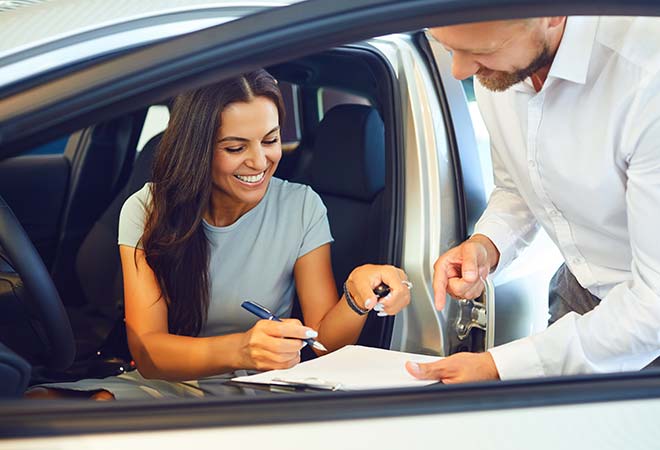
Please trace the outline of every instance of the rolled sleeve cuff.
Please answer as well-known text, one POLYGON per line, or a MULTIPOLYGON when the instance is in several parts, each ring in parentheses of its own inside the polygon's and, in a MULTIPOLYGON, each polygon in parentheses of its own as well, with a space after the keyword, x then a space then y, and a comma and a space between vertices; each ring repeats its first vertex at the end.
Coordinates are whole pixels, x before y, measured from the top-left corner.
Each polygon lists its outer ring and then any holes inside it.
POLYGON ((498 371, 501 380, 505 380, 529 378, 544 377, 544 372, 542 364, 533 342, 528 338, 523 338, 488 350, 494 361, 498 371))
POLYGON ((487 236, 494 244, 500 254, 498 265, 492 273, 496 274, 501 270, 510 264, 515 257, 516 253, 514 246, 515 245, 516 237, 508 225, 497 220, 490 219, 488 220, 480 221, 475 225, 474 234, 481 234, 487 236))

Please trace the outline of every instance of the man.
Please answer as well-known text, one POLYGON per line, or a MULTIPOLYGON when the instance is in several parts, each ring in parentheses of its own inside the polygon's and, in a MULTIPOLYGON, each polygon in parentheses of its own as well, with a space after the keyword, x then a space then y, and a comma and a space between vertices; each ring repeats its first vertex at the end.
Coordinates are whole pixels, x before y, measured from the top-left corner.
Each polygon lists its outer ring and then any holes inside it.
POLYGON ((406 364, 414 376, 452 382, 520 378, 642 369, 660 355, 660 244, 657 237, 660 226, 660 20, 648 18, 594 17, 548 17, 461 25, 433 29, 431 33, 453 56, 452 74, 460 80, 475 75, 475 94, 491 139, 495 186, 487 207, 469 240, 443 254, 435 263, 434 286, 436 308, 443 309, 447 293, 456 298, 474 298, 481 294, 484 279, 508 264, 532 238, 539 225, 543 227, 566 259, 552 280, 550 292, 550 326, 541 333, 478 354, 460 353, 431 364, 406 364))

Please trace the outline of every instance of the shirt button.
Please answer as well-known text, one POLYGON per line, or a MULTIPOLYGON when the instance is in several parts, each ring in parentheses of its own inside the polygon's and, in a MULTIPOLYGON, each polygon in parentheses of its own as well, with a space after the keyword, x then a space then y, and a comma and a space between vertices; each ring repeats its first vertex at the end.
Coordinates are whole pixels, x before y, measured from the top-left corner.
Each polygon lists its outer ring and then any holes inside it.
POLYGON ((559 216, 559 212, 555 209, 551 209, 553 210, 550 210, 549 214, 554 217, 555 217, 559 216))
POLYGON ((531 161, 531 159, 528 163, 528 166, 533 169, 534 167, 535 169, 536 165, 535 161, 531 161))
POLYGON ((573 263, 577 265, 582 264, 584 262, 583 258, 577 257, 575 258, 573 258, 573 263))

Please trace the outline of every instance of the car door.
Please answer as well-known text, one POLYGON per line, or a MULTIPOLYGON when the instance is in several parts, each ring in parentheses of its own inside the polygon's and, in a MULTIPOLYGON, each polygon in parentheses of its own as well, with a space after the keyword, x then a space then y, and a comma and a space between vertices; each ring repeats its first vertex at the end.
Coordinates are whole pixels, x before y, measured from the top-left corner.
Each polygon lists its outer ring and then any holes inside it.
MULTIPOLYGON (((656 374, 640 374, 544 380, 453 387, 440 385, 430 389, 378 393, 370 392, 333 395, 316 395, 245 402, 212 400, 198 404, 164 402, 157 407, 139 404, 113 408, 96 405, 58 405, 38 414, 26 404, 6 405, 3 434, 24 437, 63 435, 62 446, 82 442, 73 435, 97 437, 102 433, 117 432, 104 443, 150 443, 154 445, 216 445, 219 439, 255 437, 261 431, 268 440, 278 432, 274 447, 288 439, 287 446, 309 447, 312 438, 330 432, 321 444, 343 448, 374 445, 368 432, 379 435, 378 447, 395 448, 409 444, 464 443, 467 436, 482 444, 474 425, 491 425, 495 417, 508 417, 511 422, 496 422, 500 429, 486 428, 507 445, 507 426, 517 428, 522 423, 539 435, 556 432, 554 419, 562 412, 551 408, 574 406, 583 413, 570 418, 604 418, 618 431, 617 417, 603 413, 625 411, 631 429, 640 433, 652 428, 652 419, 660 409, 660 382, 656 374), (558 415, 543 416, 541 406, 558 415), (530 423, 523 420, 534 415, 541 420, 530 423), (291 442, 291 435, 309 437, 291 442), (597 408, 581 408, 581 402, 597 408)), ((167 47, 158 44, 77 72, 64 73, 57 86, 79 87, 75 94, 47 86, 18 91, 0 101, 1 155, 10 154, 9 145, 25 146, 35 141, 23 128, 30 123, 48 136, 130 109, 131 101, 148 102, 177 90, 254 67, 376 35, 419 28, 431 23, 436 25, 472 20, 502 18, 531 14, 577 13, 605 11, 612 13, 637 12, 660 12, 649 1, 633 0, 624 5, 617 1, 549 3, 529 0, 514 4, 504 3, 494 10, 489 2, 470 2, 460 6, 452 2, 424 1, 394 2, 385 1, 339 2, 312 1, 245 19, 168 43, 167 47), (43 108, 31 107, 27 99, 40 89, 45 100, 43 108), (19 106, 12 114, 5 107, 9 99, 19 106)), ((595 436, 600 430, 587 428, 583 433, 595 436)))
POLYGON ((56 252, 60 217, 67 195, 71 169, 69 161, 65 154, 65 149, 70 138, 66 136, 33 148, 28 154, 3 160, 0 164, 0 194, 8 203, 34 243, 46 265, 50 267, 56 252))
POLYGON ((420 33, 402 33, 373 39, 368 41, 387 58, 397 77, 402 127, 400 133, 404 143, 405 160, 401 163, 405 169, 404 222, 403 226, 404 240, 402 263, 414 284, 412 292, 414 301, 396 317, 391 348, 403 351, 446 355, 461 351, 482 351, 493 346, 493 326, 494 314, 492 289, 488 289, 480 301, 447 302, 447 307, 438 313, 435 308, 432 287, 433 265, 439 255, 468 237, 468 220, 485 206, 485 195, 481 178, 471 176, 480 167, 473 163, 477 150, 471 131, 471 121, 459 121, 458 111, 467 107, 464 96, 449 95, 460 88, 460 83, 452 78, 443 79, 444 85, 439 85, 439 78, 420 40, 420 33))

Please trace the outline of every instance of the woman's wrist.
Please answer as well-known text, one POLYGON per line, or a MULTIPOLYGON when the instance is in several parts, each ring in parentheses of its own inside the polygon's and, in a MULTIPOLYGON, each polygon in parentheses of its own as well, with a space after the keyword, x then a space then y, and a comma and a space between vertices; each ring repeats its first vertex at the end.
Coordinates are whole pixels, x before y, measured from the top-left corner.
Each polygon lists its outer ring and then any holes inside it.
POLYGON ((248 332, 237 333, 221 336, 214 336, 211 338, 213 343, 211 347, 213 356, 211 357, 217 365, 216 368, 220 373, 230 370, 250 369, 250 361, 245 350, 250 346, 247 344, 249 339, 248 332), (223 359, 218 359, 218 355, 225 355, 223 359))
POLYGON ((344 297, 347 303, 351 310, 352 310, 357 314, 361 316, 365 315, 370 311, 366 307, 358 303, 351 293, 348 285, 349 281, 348 280, 343 284, 343 289, 344 297))

